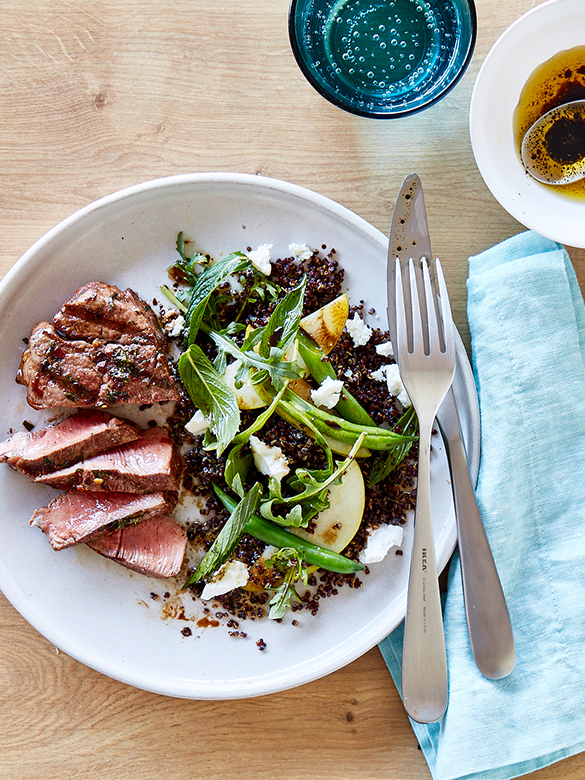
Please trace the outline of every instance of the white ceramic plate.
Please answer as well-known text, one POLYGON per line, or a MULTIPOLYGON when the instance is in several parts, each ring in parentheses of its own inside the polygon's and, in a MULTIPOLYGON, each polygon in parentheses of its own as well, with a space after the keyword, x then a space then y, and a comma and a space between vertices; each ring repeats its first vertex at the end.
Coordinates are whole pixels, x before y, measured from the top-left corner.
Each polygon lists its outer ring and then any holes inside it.
MULTIPOLYGON (((65 653, 111 677, 140 688, 177 697, 212 699, 248 697, 286 689, 315 679, 337 669, 369 650, 402 620, 405 610, 408 555, 412 529, 407 529, 404 556, 389 555, 386 561, 373 567, 361 590, 342 589, 339 596, 324 601, 316 618, 304 612, 295 615, 299 625, 292 627, 290 615, 281 623, 245 620, 240 626, 248 638, 229 637, 227 626, 202 628, 196 624, 203 616, 203 604, 185 596, 184 608, 189 623, 177 618, 181 596, 161 597, 168 586, 103 559, 84 546, 54 553, 42 533, 27 524, 34 510, 55 496, 51 488, 36 486, 7 467, 0 468, 0 588, 28 622, 65 653), (189 626, 193 635, 184 638, 180 630, 189 626), (260 638, 267 644, 263 653, 255 644, 260 638), (151 591, 161 595, 157 602, 148 597, 151 591)), ((156 295, 175 256, 175 237, 181 229, 196 240, 199 248, 214 255, 263 243, 274 243, 273 257, 287 254, 289 242, 334 246, 347 273, 347 287, 354 302, 363 299, 377 310, 371 324, 385 327, 386 237, 362 219, 328 199, 287 183, 248 175, 196 174, 168 178, 132 187, 93 203, 59 224, 29 250, 8 274, 0 287, 0 394, 3 400, 2 430, 21 429, 23 419, 40 420, 40 414, 25 406, 24 389, 13 381, 25 338, 36 321, 50 318, 77 287, 94 278, 133 288, 149 302, 156 295)), ((433 454, 433 488, 436 499, 436 538, 438 563, 443 568, 455 545, 456 531, 444 451, 436 444, 433 454)), ((468 413, 465 425, 476 471, 479 452, 479 422, 473 377, 461 343, 456 389, 468 413)))
POLYGON ((570 246, 585 247, 585 200, 570 198, 553 187, 542 184, 526 173, 517 150, 513 133, 513 114, 525 83, 536 68, 561 51, 585 44, 585 3, 581 0, 550 0, 535 7, 512 24, 495 43, 481 67, 474 86, 470 109, 470 133, 474 155, 482 177, 496 199, 519 222, 542 235, 570 246))

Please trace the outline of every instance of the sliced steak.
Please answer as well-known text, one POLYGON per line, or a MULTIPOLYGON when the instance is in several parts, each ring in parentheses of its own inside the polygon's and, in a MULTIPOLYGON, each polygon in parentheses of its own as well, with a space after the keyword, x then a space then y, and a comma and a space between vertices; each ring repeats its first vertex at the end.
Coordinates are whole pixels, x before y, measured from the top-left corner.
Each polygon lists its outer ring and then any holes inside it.
POLYGON ((116 403, 146 404, 180 399, 169 370, 165 350, 166 339, 153 311, 130 289, 123 291, 102 282, 92 282, 78 290, 54 317, 53 323, 41 322, 34 327, 21 361, 16 380, 27 387, 27 401, 35 408, 106 406, 116 403))
POLYGON ((0 444, 0 462, 6 462, 14 469, 30 476, 34 476, 54 471, 95 455, 116 446, 138 439, 140 435, 140 429, 132 423, 113 416, 103 411, 84 411, 68 417, 57 423, 49 425, 37 431, 25 432, 17 432, 6 441, 0 444))
POLYGON ((151 308, 130 288, 123 291, 112 285, 97 281, 93 281, 78 289, 53 318, 53 326, 68 339, 92 340, 96 339, 123 344, 131 344, 137 341, 155 344, 162 348, 165 343, 165 337, 151 308))
POLYGON ((117 492, 103 493, 80 491, 69 491, 58 496, 47 506, 35 511, 29 524, 37 526, 46 534, 53 548, 59 550, 80 543, 88 541, 101 532, 113 530, 119 525, 137 522, 169 511, 169 505, 161 493, 153 493, 142 495, 117 492))
POLYGON ((179 488, 182 468, 182 459, 177 449, 164 428, 152 428, 141 432, 139 439, 88 459, 80 463, 46 475, 40 475, 35 480, 59 489, 77 488, 81 490, 96 491, 148 492, 163 491, 177 492, 179 488))
POLYGON ((109 533, 102 534, 87 543, 95 551, 135 571, 155 577, 171 577, 179 574, 185 554, 187 539, 184 529, 169 515, 161 515, 141 521, 137 524, 128 525, 109 533))

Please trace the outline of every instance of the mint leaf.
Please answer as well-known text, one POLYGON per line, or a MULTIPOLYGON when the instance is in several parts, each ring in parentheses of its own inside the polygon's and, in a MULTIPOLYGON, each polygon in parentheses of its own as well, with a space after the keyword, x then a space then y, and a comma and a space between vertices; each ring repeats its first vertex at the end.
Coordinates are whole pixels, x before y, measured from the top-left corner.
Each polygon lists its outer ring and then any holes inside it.
POLYGON ((302 314, 306 284, 306 277, 304 276, 299 285, 291 290, 278 304, 271 315, 267 324, 262 330, 262 337, 259 347, 259 354, 265 358, 272 356, 280 359, 286 352, 293 342, 297 335, 302 314))
POLYGON ((196 338, 212 293, 232 274, 242 270, 251 264, 246 255, 240 252, 234 252, 206 267, 197 277, 187 312, 186 317, 189 329, 188 336, 188 344, 193 344, 196 338))
POLYGON ((218 454, 222 453, 238 432, 240 424, 240 413, 234 393, 226 384, 209 359, 197 345, 192 345, 179 358, 178 365, 180 376, 194 404, 201 410, 211 426, 216 437, 218 454))
POLYGON ((245 530, 246 524, 254 513, 258 504, 262 490, 261 484, 256 483, 249 493, 242 498, 235 508, 216 538, 212 546, 198 566, 196 570, 187 581, 183 587, 187 587, 192 584, 198 582, 217 570, 232 554, 245 530))

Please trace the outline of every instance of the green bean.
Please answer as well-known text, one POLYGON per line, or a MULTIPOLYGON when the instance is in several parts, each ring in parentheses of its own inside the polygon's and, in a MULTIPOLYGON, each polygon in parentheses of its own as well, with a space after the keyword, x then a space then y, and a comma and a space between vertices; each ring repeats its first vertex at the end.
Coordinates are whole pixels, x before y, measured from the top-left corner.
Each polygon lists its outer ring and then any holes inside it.
MULTIPOLYGON (((244 531, 266 544, 273 545, 280 548, 289 547, 294 549, 301 555, 302 559, 308 563, 333 572, 343 574, 350 574, 364 569, 363 565, 344 556, 304 540, 255 514, 250 517, 244 531)), ((236 508, 238 502, 221 489, 218 485, 214 484, 214 490, 217 496, 227 510, 231 512, 236 508)))
POLYGON ((366 437, 363 442, 363 447, 374 450, 389 450, 409 442, 416 441, 416 436, 405 436, 381 427, 357 425, 311 404, 287 390, 277 408, 277 413, 289 423, 305 432, 309 435, 310 425, 314 426, 321 434, 353 446, 362 433, 366 433, 366 437))
MULTIPOLYGON (((320 347, 308 336, 299 330, 298 339, 299 353, 312 376, 320 384, 328 377, 334 380, 338 378, 333 367, 320 347)), ((376 424, 359 402, 344 388, 340 399, 335 407, 336 411, 345 419, 358 425, 375 426, 376 424)))

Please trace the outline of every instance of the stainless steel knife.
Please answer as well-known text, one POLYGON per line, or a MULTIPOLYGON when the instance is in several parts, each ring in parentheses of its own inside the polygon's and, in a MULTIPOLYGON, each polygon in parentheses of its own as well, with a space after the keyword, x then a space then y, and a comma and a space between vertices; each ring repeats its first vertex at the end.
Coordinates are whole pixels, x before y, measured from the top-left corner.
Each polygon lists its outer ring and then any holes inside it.
MULTIPOLYGON (((442 406, 437 418, 445 444, 449 462, 456 518, 466 617, 471 646, 476 664, 483 675, 491 679, 498 679, 509 675, 515 664, 515 647, 508 610, 476 500, 461 432, 455 396, 451 388, 442 406)), ((395 278, 395 259, 399 258, 403 267, 411 257, 415 260, 425 256, 430 262, 432 255, 422 185, 418 174, 412 173, 405 178, 395 204, 390 232, 388 256, 388 322, 392 344, 396 345, 395 278)))

